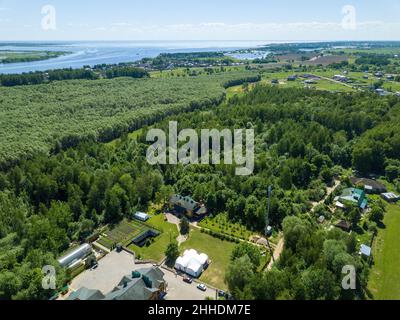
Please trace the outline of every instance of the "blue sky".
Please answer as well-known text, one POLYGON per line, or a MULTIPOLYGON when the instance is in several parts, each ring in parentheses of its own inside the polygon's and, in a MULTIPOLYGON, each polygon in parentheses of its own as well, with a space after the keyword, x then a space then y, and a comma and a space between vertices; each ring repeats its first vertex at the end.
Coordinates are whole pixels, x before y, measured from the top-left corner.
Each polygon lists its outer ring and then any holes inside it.
POLYGON ((317 0, 204 0, 198 1, 182 0, 48 0, 0 0, 0 40, 400 40, 400 0, 317 0), (52 5, 55 9, 56 29, 44 30, 42 26, 42 19, 46 16, 41 13, 43 5, 52 5), (343 27, 342 21, 346 15, 341 11, 345 5, 353 5, 355 15, 351 15, 351 20, 356 22, 353 28, 343 27))

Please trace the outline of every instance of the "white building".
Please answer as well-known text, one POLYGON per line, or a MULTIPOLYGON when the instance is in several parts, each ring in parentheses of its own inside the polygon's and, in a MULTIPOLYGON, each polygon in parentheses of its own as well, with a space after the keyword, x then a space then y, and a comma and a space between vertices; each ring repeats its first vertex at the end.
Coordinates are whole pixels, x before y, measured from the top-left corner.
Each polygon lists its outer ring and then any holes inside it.
POLYGON ((333 78, 334 80, 342 82, 348 82, 348 78, 346 76, 340 75, 334 75, 333 78))
POLYGON ((79 261, 80 261, 92 253, 92 248, 89 244, 85 244, 74 250, 68 254, 58 259, 58 261, 62 267, 65 267, 70 268, 77 265, 79 261))
POLYGON ((397 195, 391 192, 387 193, 383 193, 382 192, 381 197, 388 202, 392 203, 396 202, 400 200, 400 196, 397 195))
POLYGON ((150 218, 148 214, 141 212, 136 212, 134 216, 135 218, 135 219, 145 222, 150 218))
POLYGON ((204 253, 200 254, 195 250, 191 249, 192 250, 186 250, 182 256, 178 258, 175 264, 175 269, 183 272, 193 277, 198 278, 202 273, 207 265, 209 261, 209 257, 204 253))

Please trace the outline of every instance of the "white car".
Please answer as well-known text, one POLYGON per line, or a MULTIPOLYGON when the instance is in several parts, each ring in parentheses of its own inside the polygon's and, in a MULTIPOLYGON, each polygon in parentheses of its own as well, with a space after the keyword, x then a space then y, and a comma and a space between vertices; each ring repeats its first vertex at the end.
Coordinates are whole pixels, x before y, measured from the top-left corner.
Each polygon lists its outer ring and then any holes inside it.
POLYGON ((204 292, 207 291, 207 287, 203 284, 199 284, 197 287, 198 289, 204 292))

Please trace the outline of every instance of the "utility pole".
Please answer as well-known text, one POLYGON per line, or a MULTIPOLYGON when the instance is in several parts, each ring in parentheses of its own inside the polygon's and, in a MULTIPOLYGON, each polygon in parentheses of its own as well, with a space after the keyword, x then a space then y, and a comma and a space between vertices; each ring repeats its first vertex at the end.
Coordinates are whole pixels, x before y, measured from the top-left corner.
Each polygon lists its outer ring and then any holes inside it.
POLYGON ((271 256, 274 263, 275 261, 272 248, 269 241, 269 238, 272 234, 272 227, 268 224, 270 224, 269 216, 270 212, 270 202, 272 191, 272 186, 269 186, 268 189, 267 209, 265 223, 265 235, 267 242, 267 244, 270 250, 271 256))

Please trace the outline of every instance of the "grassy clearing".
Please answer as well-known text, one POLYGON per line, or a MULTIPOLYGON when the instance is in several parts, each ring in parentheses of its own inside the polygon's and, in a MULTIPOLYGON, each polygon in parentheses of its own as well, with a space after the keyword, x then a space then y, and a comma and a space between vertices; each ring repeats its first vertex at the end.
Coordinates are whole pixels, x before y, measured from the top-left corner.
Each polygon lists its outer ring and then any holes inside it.
POLYGON ((164 259, 166 250, 168 245, 172 240, 176 239, 179 234, 176 225, 171 224, 166 221, 164 215, 160 215, 152 216, 147 225, 156 229, 162 233, 157 237, 154 240, 149 246, 139 247, 133 244, 131 244, 128 248, 136 253, 137 257, 139 257, 144 260, 153 260, 159 262, 164 259))
POLYGON ((368 287, 374 298, 378 300, 385 300, 389 299, 400 300, 400 255, 399 244, 400 222, 400 206, 392 204, 388 206, 386 215, 384 221, 385 228, 380 230, 378 236, 375 241, 373 251, 375 264, 371 271, 368 287))
POLYGON ((188 249, 194 249, 202 253, 206 253, 212 261, 211 265, 209 267, 200 278, 199 280, 221 289, 227 289, 224 279, 226 270, 229 264, 231 255, 236 244, 229 242, 220 240, 201 232, 197 229, 192 229, 188 240, 181 245, 180 249, 182 253, 188 249))
MULTIPOLYGON (((303 88, 306 86, 318 90, 330 91, 339 92, 351 92, 356 90, 346 85, 325 79, 317 80, 315 84, 307 85, 304 84, 304 79, 300 77, 293 81, 287 81, 288 77, 295 74, 300 75, 308 72, 301 72, 289 71, 287 72, 283 72, 265 73, 263 76, 263 82, 270 84, 273 79, 279 80, 279 86, 287 88, 303 88)), ((313 72, 312 74, 323 77, 332 78, 336 74, 340 72, 332 70, 331 71, 321 72, 313 72)))

